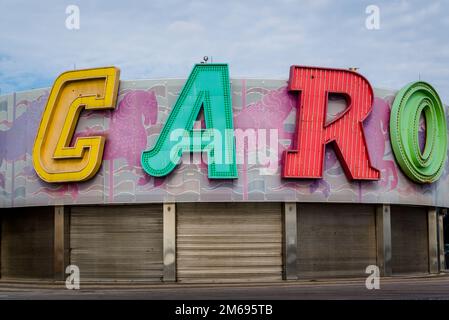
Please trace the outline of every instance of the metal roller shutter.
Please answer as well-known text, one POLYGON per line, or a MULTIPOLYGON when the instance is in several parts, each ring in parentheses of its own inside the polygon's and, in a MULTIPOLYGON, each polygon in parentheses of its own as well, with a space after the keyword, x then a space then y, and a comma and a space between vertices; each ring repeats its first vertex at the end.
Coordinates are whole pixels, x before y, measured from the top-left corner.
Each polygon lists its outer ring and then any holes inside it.
POLYGON ((428 233, 427 208, 419 207, 396 206, 392 206, 391 211, 392 254, 392 270, 393 274, 417 273, 426 273, 429 271, 428 244, 428 233))
POLYGON ((2 214, 1 225, 1 278, 27 279, 36 279, 36 280, 53 278, 53 261, 54 207, 31 207, 30 208, 10 209, 3 209, 6 214, 2 214))
POLYGON ((339 277, 350 276, 364 276, 367 265, 376 265, 376 245, 375 212, 374 206, 366 205, 336 204, 300 204, 299 209, 298 222, 298 235, 297 270, 299 278, 339 277))
POLYGON ((80 267, 81 281, 124 280, 161 281, 163 269, 162 252, 162 205, 149 205, 145 206, 110 206, 72 207, 71 212, 70 244, 71 250, 71 264, 80 267))
POLYGON ((208 204, 177 204, 177 275, 178 281, 195 282, 232 282, 255 281, 269 281, 282 280, 282 236, 281 205, 274 203, 241 204, 231 203, 213 203, 208 204))

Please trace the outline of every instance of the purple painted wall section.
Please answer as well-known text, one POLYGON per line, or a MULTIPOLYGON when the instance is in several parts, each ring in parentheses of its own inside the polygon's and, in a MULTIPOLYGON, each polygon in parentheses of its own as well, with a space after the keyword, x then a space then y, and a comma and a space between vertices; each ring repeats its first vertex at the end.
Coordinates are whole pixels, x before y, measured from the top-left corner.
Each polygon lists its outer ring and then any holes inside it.
POLYGON ((98 174, 88 182, 65 184, 47 184, 38 178, 32 166, 31 152, 40 118, 48 96, 48 90, 37 90, 9 95, 0 97, 0 207, 65 204, 120 203, 135 203, 177 201, 276 201, 331 202, 396 203, 449 207, 449 169, 447 163, 445 172, 438 182, 430 185, 417 185, 405 177, 395 162, 389 140, 389 114, 395 92, 375 90, 376 96, 372 113, 364 124, 371 160, 374 166, 381 171, 381 180, 373 182, 350 182, 346 178, 332 148, 328 147, 325 154, 325 171, 322 179, 312 180, 286 180, 281 178, 282 153, 294 145, 292 141, 296 118, 296 97, 287 92, 285 80, 232 80, 232 88, 235 129, 243 132, 254 129, 265 129, 266 135, 256 140, 259 147, 262 142, 268 145, 268 152, 277 153, 276 164, 260 164, 248 161, 257 153, 246 140, 237 140, 237 154, 246 161, 238 165, 239 178, 234 180, 209 180, 207 176, 207 166, 199 157, 184 155, 183 160, 173 173, 164 178, 153 178, 144 173, 140 164, 140 153, 153 145, 183 85, 185 80, 147 81, 122 82, 116 111, 94 112, 83 112, 74 137, 101 134, 107 137, 103 163, 98 174), (276 129, 278 140, 270 140, 269 132, 276 129), (194 164, 186 160, 195 158, 194 164), (269 174, 263 170, 270 168, 269 174))

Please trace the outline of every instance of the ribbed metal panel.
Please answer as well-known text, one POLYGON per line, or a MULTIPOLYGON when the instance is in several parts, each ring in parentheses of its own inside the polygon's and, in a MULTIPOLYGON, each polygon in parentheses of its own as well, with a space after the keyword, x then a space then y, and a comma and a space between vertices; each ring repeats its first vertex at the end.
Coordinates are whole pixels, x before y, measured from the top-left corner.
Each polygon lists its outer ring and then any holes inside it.
POLYGON ((70 242, 71 248, 71 263, 80 267, 81 281, 120 280, 161 281, 163 268, 162 253, 162 205, 148 205, 146 206, 110 206, 72 207, 71 212, 70 242))
POLYGON ((429 271, 428 244, 427 208, 423 207, 397 206, 391 206, 391 222, 392 244, 392 270, 393 274, 422 273, 426 273, 429 271))
POLYGON ((298 236, 297 269, 299 278, 339 277, 348 276, 364 276, 366 267, 376 264, 376 245, 375 212, 374 206, 368 205, 333 204, 300 204, 298 208, 298 236))
POLYGON ((271 281, 282 280, 282 235, 281 204, 275 203, 239 204, 215 203, 211 204, 177 204, 177 280, 183 282, 232 282, 255 281, 271 281))
POLYGON ((54 216, 53 207, 32 207, 18 210, 12 210, 2 209, 6 212, 2 215, 1 224, 1 278, 28 279, 39 280, 53 278, 53 246, 54 224, 54 216))

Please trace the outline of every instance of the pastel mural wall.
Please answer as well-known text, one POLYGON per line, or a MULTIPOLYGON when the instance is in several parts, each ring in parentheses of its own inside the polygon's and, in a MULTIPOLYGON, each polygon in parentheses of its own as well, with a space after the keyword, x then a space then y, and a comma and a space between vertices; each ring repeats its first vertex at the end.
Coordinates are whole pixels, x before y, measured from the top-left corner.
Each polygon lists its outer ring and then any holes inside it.
MULTIPOLYGON (((407 204, 449 207, 449 166, 447 160, 442 176, 436 183, 420 185, 415 183, 404 175, 395 161, 390 143, 389 130, 390 111, 396 92, 385 90, 374 90, 375 96, 373 110, 363 124, 372 165, 380 171, 380 179, 376 181, 348 181, 331 146, 326 146, 323 179, 285 179, 281 177, 283 152, 291 147, 293 143, 297 110, 295 93, 287 93, 287 80, 232 79, 231 83, 234 129, 243 132, 254 129, 265 134, 256 136, 256 145, 266 144, 269 153, 276 153, 276 165, 249 160, 257 158, 250 139, 240 139, 237 144, 237 157, 244 160, 238 164, 238 179, 213 180, 208 178, 208 165, 193 154, 184 154, 178 167, 166 177, 159 178, 151 177, 143 171, 140 161, 142 151, 150 149, 154 145, 173 106, 186 80, 159 80, 121 81, 115 110, 93 111, 83 111, 72 142, 79 136, 106 136, 103 161, 98 173, 90 180, 79 183, 46 183, 37 176, 32 164, 32 150, 41 116, 49 95, 49 88, 0 96, 0 207, 18 207, 23 206, 167 202, 174 201, 187 202, 264 201, 343 202, 407 204), (273 129, 276 134, 270 138, 273 129)), ((200 127, 204 125, 201 116, 196 123, 200 127)))

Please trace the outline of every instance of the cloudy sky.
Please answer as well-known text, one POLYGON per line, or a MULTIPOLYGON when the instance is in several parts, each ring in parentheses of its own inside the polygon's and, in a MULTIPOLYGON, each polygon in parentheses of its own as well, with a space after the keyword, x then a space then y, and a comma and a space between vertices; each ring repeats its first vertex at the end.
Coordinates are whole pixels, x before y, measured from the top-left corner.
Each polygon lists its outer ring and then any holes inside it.
POLYGON ((227 1, 176 1, 172 0, 120 1, 43 0, 39 1, 0 0, 0 89, 2 93, 50 86, 57 75, 66 70, 115 65, 121 69, 121 79, 170 78, 186 78, 194 63, 200 62, 203 56, 212 56, 214 62, 226 62, 230 64, 231 77, 259 77, 287 79, 290 65, 295 64, 346 68, 358 66, 374 87, 398 89, 407 83, 420 78, 434 85, 445 103, 449 103, 449 0, 411 0, 367 1, 297 0, 263 1, 249 0, 227 1), (380 30, 370 30, 364 25, 368 15, 365 11, 368 5, 376 5, 380 10, 380 30), (66 8, 70 5, 77 5, 80 10, 80 30, 66 29, 66 8))

